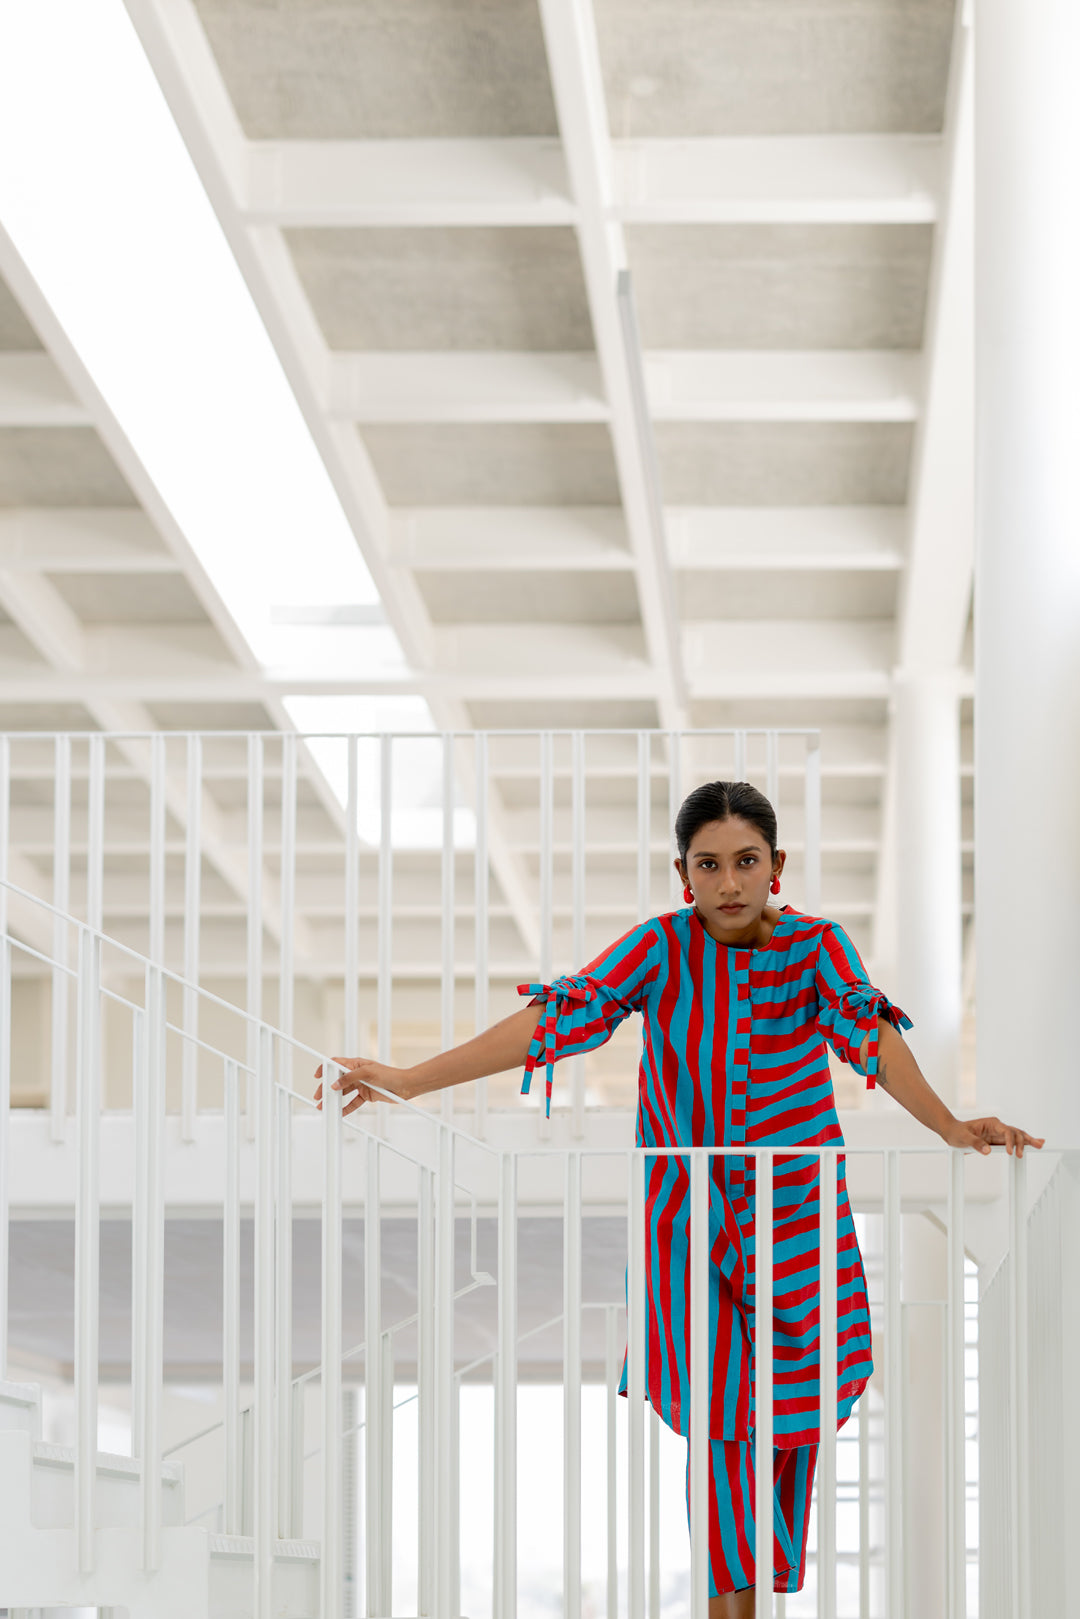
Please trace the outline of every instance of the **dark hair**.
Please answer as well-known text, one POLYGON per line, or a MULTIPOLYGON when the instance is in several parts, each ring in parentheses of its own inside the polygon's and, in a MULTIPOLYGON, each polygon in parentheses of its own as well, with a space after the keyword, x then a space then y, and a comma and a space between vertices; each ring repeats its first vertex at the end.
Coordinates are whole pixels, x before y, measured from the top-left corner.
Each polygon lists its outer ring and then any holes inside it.
POLYGON ((676 817, 675 832, 680 858, 685 865, 687 853, 694 836, 701 827, 712 822, 738 817, 753 825, 768 844, 771 854, 775 855, 777 848, 777 823, 774 809, 764 794, 747 782, 731 782, 717 781, 704 784, 689 794, 683 802, 676 817))

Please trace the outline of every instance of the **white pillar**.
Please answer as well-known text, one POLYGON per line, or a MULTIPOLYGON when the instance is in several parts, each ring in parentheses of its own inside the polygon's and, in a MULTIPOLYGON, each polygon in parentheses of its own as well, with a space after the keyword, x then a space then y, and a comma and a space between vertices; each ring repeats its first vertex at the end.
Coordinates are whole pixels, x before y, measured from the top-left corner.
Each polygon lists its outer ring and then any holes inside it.
POLYGON ((907 1039, 930 1084, 951 1105, 957 1099, 962 1007, 961 829, 958 686, 955 671, 905 672, 895 675, 892 719, 894 739, 896 963, 895 980, 884 986, 915 1024, 907 1039))
POLYGON ((977 1079, 980 1105, 1060 1144, 1080 1144, 1080 1096, 1075 1015, 1080 980, 1080 432, 1080 5, 1072 0, 979 0, 976 18, 976 304, 977 340, 976 765, 977 1079))

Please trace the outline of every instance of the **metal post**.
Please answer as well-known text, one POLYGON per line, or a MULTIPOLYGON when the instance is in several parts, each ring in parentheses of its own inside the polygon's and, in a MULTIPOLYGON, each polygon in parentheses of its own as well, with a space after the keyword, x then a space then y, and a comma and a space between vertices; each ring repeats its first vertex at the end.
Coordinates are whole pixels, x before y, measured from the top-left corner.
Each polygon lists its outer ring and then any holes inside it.
MULTIPOLYGON (((571 874, 572 902, 572 945, 573 971, 579 971, 585 960, 586 843, 586 811, 585 736, 582 731, 574 731, 571 738, 571 795, 572 847, 571 874)), ((579 1054, 571 1058, 570 1069, 572 1133, 576 1140, 583 1139, 585 1124, 585 1068, 583 1055, 579 1054)))
POLYGON ((262 895, 263 873, 263 772, 264 756, 263 737, 252 733, 247 740, 247 804, 248 894, 246 985, 246 1009, 249 1015, 247 1061, 249 1073, 247 1106, 249 1131, 255 1132, 255 1112, 252 1091, 258 1083, 259 1055, 259 1032, 256 1021, 262 1018, 263 984, 263 914, 262 895))
POLYGON ((661 1599, 660 1522, 660 1419, 654 1407, 650 1405, 649 1412, 649 1572, 648 1611, 649 1619, 660 1619, 661 1599))
POLYGON ((755 1153, 755 1252, 754 1325, 755 1515, 755 1619, 771 1619, 773 1606, 774 1559, 773 1410, 773 1160, 769 1151, 755 1153))
POLYGON ((651 779, 650 775, 651 753, 649 732, 638 731, 637 808, 637 921, 644 922, 651 914, 651 850, 650 843, 651 779))
POLYGON ((619 1619, 617 1542, 618 1507, 617 1494, 617 1414, 619 1373, 617 1307, 609 1304, 605 1311, 606 1383, 606 1619, 619 1619))
POLYGON ((345 906, 344 937, 344 985, 343 1032, 345 1053, 352 1058, 359 1054, 359 897, 358 756, 357 737, 351 734, 347 740, 347 800, 346 804, 344 892, 345 906))
MULTIPOLYGON (((475 737, 476 797, 476 828, 474 858, 475 962, 475 1033, 479 1034, 487 1028, 489 996, 489 892, 488 847, 488 737, 479 732, 475 737)), ((481 1079, 476 1082, 475 1097, 475 1127, 477 1135, 483 1140, 486 1128, 487 1080, 481 1079)))
POLYGON ((903 1331, 901 1296, 901 1216, 900 1153, 892 1148, 884 1153, 884 1193, 883 1198, 884 1252, 885 1399, 884 1406, 885 1490, 885 1563, 886 1619, 904 1619, 903 1487, 904 1483, 903 1439, 903 1331))
POLYGON ((435 1365, 435 1278, 433 1171, 421 1167, 419 1174, 417 1211, 418 1229, 418 1276, 417 1381, 418 1417, 418 1613, 422 1619, 429 1619, 435 1609, 435 1506, 438 1488, 435 1467, 435 1365))
POLYGON ((165 931, 165 840, 166 818, 166 737, 159 733, 150 738, 149 789, 149 942, 148 957, 157 965, 164 965, 165 931))
POLYGON ((104 737, 98 734, 91 734, 88 744, 89 763, 88 782, 86 913, 88 926, 101 932, 103 919, 104 833, 105 776, 105 748, 104 737))
POLYGON ((95 1560, 95 1511, 98 1409, 100 1219, 99 1159, 100 1143, 101 1073, 100 940, 86 928, 80 928, 77 1003, 78 1045, 76 1060, 78 1158, 77 1162, 75 1284, 75 1387, 76 1447, 74 1469, 76 1541, 76 1560, 79 1573, 92 1573, 95 1560))
POLYGON ((709 1156, 699 1148, 690 1154, 691 1208, 690 1249, 690 1360, 691 1406, 689 1446, 691 1574, 691 1619, 707 1619, 709 1598, 709 1557, 708 1540, 710 1456, 710 1330, 709 1241, 711 1164, 709 1156))
MULTIPOLYGON (((11 1065, 12 955, 8 927, 8 894, 7 890, 10 828, 10 751, 8 738, 0 736, 0 1380, 7 1376, 10 1276, 9 1221, 11 1065)), ((56 975, 54 971, 54 999, 56 975)))
POLYGON ((225 1534, 243 1534, 241 1498, 242 1457, 241 1445, 239 1320, 240 1316, 240 1194, 239 1177, 240 1121, 239 1075, 236 1062, 226 1058, 224 1065, 225 1188, 223 1211, 223 1368, 224 1440, 224 1498, 225 1534))
POLYGON ((645 1472, 644 1431, 646 1320, 645 1158, 639 1150, 633 1150, 629 1156, 627 1309, 628 1482, 628 1619, 644 1619, 645 1599, 645 1472))
POLYGON ((964 1156, 951 1148, 948 1154, 946 1354, 945 1402, 946 1490, 946 1619, 966 1619, 966 1479, 965 1456, 965 1311, 964 1288, 964 1156))
POLYGON ((869 1619, 871 1598, 871 1513, 870 1486, 869 1391, 862 1398, 857 1414, 858 1430, 859 1465, 859 1619, 869 1619))
MULTIPOLYGON (((296 734, 284 733, 281 739, 280 879, 280 920, 278 1028, 287 1037, 293 1036, 295 1012, 295 928, 297 801, 298 779, 296 734)), ((292 1050, 287 1038, 279 1046, 279 1078, 282 1084, 292 1087, 292 1050)))
POLYGON ((380 1448, 381 1544, 377 1552, 381 1562, 380 1581, 384 1613, 393 1614, 393 1568, 394 1394, 395 1378, 393 1331, 383 1331, 380 1357, 381 1401, 380 1448))
POLYGON ((747 772, 747 739, 746 732, 740 729, 735 731, 733 742, 733 780, 742 780, 746 778, 747 772))
POLYGON ((151 992, 148 972, 144 977, 144 1007, 133 1009, 131 1039, 132 1099, 134 1152, 134 1190, 131 1227, 132 1285, 131 1353, 131 1452, 133 1459, 144 1455, 142 1422, 145 1402, 144 1383, 147 1360, 146 1337, 148 1314, 146 1295, 147 1264, 146 1243, 149 1228, 147 1175, 150 1152, 148 1134, 148 1075, 150 1059, 148 1026, 151 1007, 151 992))
POLYGON ((164 1198, 164 1151, 166 1059, 166 983, 161 966, 149 966, 147 973, 145 1096, 144 1100, 146 1169, 142 1179, 143 1207, 135 1212, 144 1227, 139 1249, 145 1268, 141 1299, 146 1324, 139 1337, 144 1359, 138 1379, 142 1408, 140 1413, 142 1558, 145 1572, 154 1572, 160 1564, 162 1523, 162 1464, 161 1409, 163 1381, 165 1203, 164 1198))
POLYGON ((818 1484, 818 1563, 819 1619, 836 1619, 837 1390, 838 1386, 837 1211, 839 1161, 836 1153, 825 1149, 819 1154, 819 1207, 821 1298, 820 1309, 820 1442, 818 1484))
POLYGON ((376 1135, 368 1135, 364 1209, 364 1332, 365 1354, 365 1501, 366 1513, 365 1546, 367 1607, 369 1616, 378 1616, 388 1612, 383 1603, 381 1550, 384 1533, 381 1486, 382 1400, 381 1352, 382 1346, 381 1306, 381 1250, 380 1141, 376 1135))
POLYGON ((275 1487, 277 1472, 275 1382, 275 1352, 277 1345, 274 1308, 275 1270, 274 1195, 275 1164, 274 1141, 276 1114, 273 1080, 271 1031, 262 1025, 257 1032, 257 1067, 248 1090, 254 1116, 256 1147, 256 1184, 254 1234, 254 1448, 253 1453, 254 1619, 272 1619, 274 1605, 272 1592, 276 1522, 275 1487))
POLYGON ((683 905, 683 884, 674 865, 679 853, 674 834, 675 823, 682 800, 682 732, 671 730, 669 734, 668 813, 668 824, 671 830, 671 861, 669 879, 671 886, 673 906, 683 905))
POLYGON ((292 1333, 293 1290, 292 1285, 292 1097, 285 1088, 284 1070, 289 1041, 274 1036, 278 1057, 276 1071, 278 1079, 272 1094, 276 1113, 275 1130, 275 1350, 277 1422, 276 1489, 278 1538, 292 1538, 296 1532, 292 1522, 292 1397, 291 1393, 293 1352, 292 1333))
POLYGON ((202 743, 200 735, 192 734, 187 737, 186 766, 186 825, 184 903, 184 960, 183 1025, 185 1036, 182 1057, 181 1113, 181 1134, 184 1142, 193 1140, 198 1101, 198 1073, 199 1051, 196 1043, 199 1025, 200 920, 201 902, 202 822, 202 743))
MULTIPOLYGON (((380 838, 378 856, 377 1060, 383 1064, 390 1064, 392 1056, 393 924, 393 736, 385 733, 380 739, 380 838)), ((380 1101, 375 1105, 375 1128, 382 1132, 386 1105, 380 1101)), ((370 1409, 366 1420, 370 1423, 370 1409)))
POLYGON ((817 915, 821 902, 821 758, 820 737, 815 734, 807 738, 805 765, 804 791, 804 908, 808 915, 817 915))
MULTIPOLYGON (((554 807, 553 736, 548 730, 540 733, 539 786, 539 908, 540 942, 539 975, 542 982, 549 983, 553 975, 553 869, 554 807)), ((537 1138, 545 1142, 550 1137, 550 1124, 545 1107, 542 1102, 536 1118, 537 1138)))
MULTIPOLYGON (((320 1619, 342 1619, 343 1578, 342 1467, 343 1448, 342 1425, 342 1093, 324 1086, 324 1152, 322 1221, 322 1394, 323 1537, 320 1570, 320 1619)), ((333 1065, 324 1059, 323 1073, 328 1076, 333 1065)))
POLYGON ((563 1490, 564 1538, 563 1573, 564 1586, 563 1605, 564 1619, 581 1619, 581 1593, 582 1423, 581 1400, 582 1368, 582 1165, 580 1153, 570 1151, 565 1156, 563 1286, 564 1477, 563 1490))
MULTIPOLYGON (((68 1097, 70 981, 66 970, 68 962, 68 923, 63 919, 71 913, 70 887, 71 839, 71 738, 65 735, 56 737, 54 747, 54 807, 52 903, 57 914, 53 920, 53 950, 51 1022, 50 1133, 53 1142, 62 1142, 65 1133, 68 1097)), ((3 856, 6 860, 7 835, 3 839, 3 856)), ((7 806, 8 794, 5 789, 2 802, 7 806)))
POLYGON ((779 739, 776 731, 770 730, 765 733, 766 755, 766 796, 779 813, 779 739))
POLYGON ((515 1619, 517 1587, 517 1165, 513 1152, 503 1152, 499 1164, 498 1253, 498 1311, 495 1407, 496 1484, 495 1501, 495 1538, 496 1566, 494 1619, 515 1619))
POLYGON ((1009 1362, 1012 1471, 1012 1521, 1014 1526, 1011 1575, 1012 1592, 1011 1613, 1015 1619, 1031 1619, 1030 1423, 1028 1390, 1029 1370, 1028 1222, 1025 1161, 1014 1153, 1007 1158, 1011 1263, 1009 1268, 1011 1341, 1009 1362))
MULTIPOLYGON (((442 738, 443 792, 443 825, 441 919, 442 972, 441 991, 441 1046, 444 1051, 451 1049, 455 1040, 455 998, 456 986, 455 963, 455 801, 456 784, 453 734, 445 732, 442 738)), ((448 1122, 452 1119, 454 1094, 452 1087, 444 1087, 440 1099, 440 1109, 443 1119, 448 1122)))

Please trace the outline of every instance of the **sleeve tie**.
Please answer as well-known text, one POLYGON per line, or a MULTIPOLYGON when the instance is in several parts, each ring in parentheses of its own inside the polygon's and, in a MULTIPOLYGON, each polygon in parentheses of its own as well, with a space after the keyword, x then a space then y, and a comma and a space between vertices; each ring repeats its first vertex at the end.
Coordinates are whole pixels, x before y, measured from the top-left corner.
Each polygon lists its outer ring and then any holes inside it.
POLYGON ((529 1005, 543 1004, 544 1010, 538 1022, 527 1053, 521 1094, 530 1094, 532 1074, 543 1060, 546 1073, 545 1112, 550 1117, 554 1064, 560 1054, 559 1047, 571 1044, 584 1048, 589 1035, 590 1010, 594 1008, 603 1022, 600 1010, 603 999, 617 1000, 606 987, 603 998, 594 981, 584 976, 558 978, 550 984, 537 983, 518 985, 518 995, 530 995, 529 1005))
POLYGON ((840 1060, 850 1064, 865 1075, 868 1090, 874 1088, 878 1070, 878 1020, 883 1017, 898 1031, 912 1027, 911 1020, 882 992, 868 985, 850 987, 837 996, 823 997, 818 1016, 819 1028, 840 1060), (862 1043, 868 1037, 866 1066, 864 1071, 860 1059, 862 1043))

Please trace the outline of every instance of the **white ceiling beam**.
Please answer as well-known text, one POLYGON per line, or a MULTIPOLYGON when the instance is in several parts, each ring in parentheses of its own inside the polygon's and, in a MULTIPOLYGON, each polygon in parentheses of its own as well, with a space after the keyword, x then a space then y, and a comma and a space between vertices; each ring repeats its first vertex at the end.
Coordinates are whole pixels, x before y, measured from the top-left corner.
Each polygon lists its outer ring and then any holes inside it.
POLYGON ((183 572, 181 561, 165 549, 144 512, 133 508, 17 508, 0 512, 0 569, 15 573, 132 573, 183 572))
POLYGON ((20 573, 0 568, 0 605, 39 654, 54 669, 65 672, 80 671, 86 666, 86 649, 82 624, 51 583, 40 574, 20 573))
MULTIPOLYGON (((903 564, 907 517, 902 507, 666 507, 666 521, 672 566, 675 570, 724 571, 844 570, 896 572, 903 564)), ((448 572, 557 572, 626 571, 634 568, 619 507, 598 507, 395 508, 391 521, 395 557, 414 570, 448 572)))
POLYGON ((649 654, 658 674, 662 723, 676 727, 684 717, 687 694, 669 564, 662 533, 655 532, 649 446, 642 442, 633 370, 636 359, 627 345, 617 291, 618 278, 628 265, 621 227, 613 221, 614 175, 595 22, 589 0, 540 0, 540 12, 555 103, 573 193, 578 209, 577 231, 596 348, 610 411, 611 436, 631 551, 636 561, 639 601, 649 654))
POLYGON ((0 352, 0 428, 47 428, 82 427, 92 424, 89 413, 73 394, 59 368, 47 353, 0 352))
MULTIPOLYGON (((456 226, 544 226, 573 224, 577 219, 560 142, 548 138, 477 140, 258 141, 246 144, 246 163, 236 162, 237 204, 249 222, 289 227, 456 226)), ((612 141, 612 217, 632 223, 928 223, 937 216, 941 142, 935 135, 818 135, 612 141)))
MULTIPOLYGON (((916 418, 920 381, 919 357, 902 351, 651 351, 642 357, 650 415, 658 421, 773 422, 911 422, 916 418)), ((327 404, 331 416, 359 423, 413 423, 600 422, 611 419, 596 357, 590 354, 491 352, 372 352, 335 353, 330 363, 327 404)))

